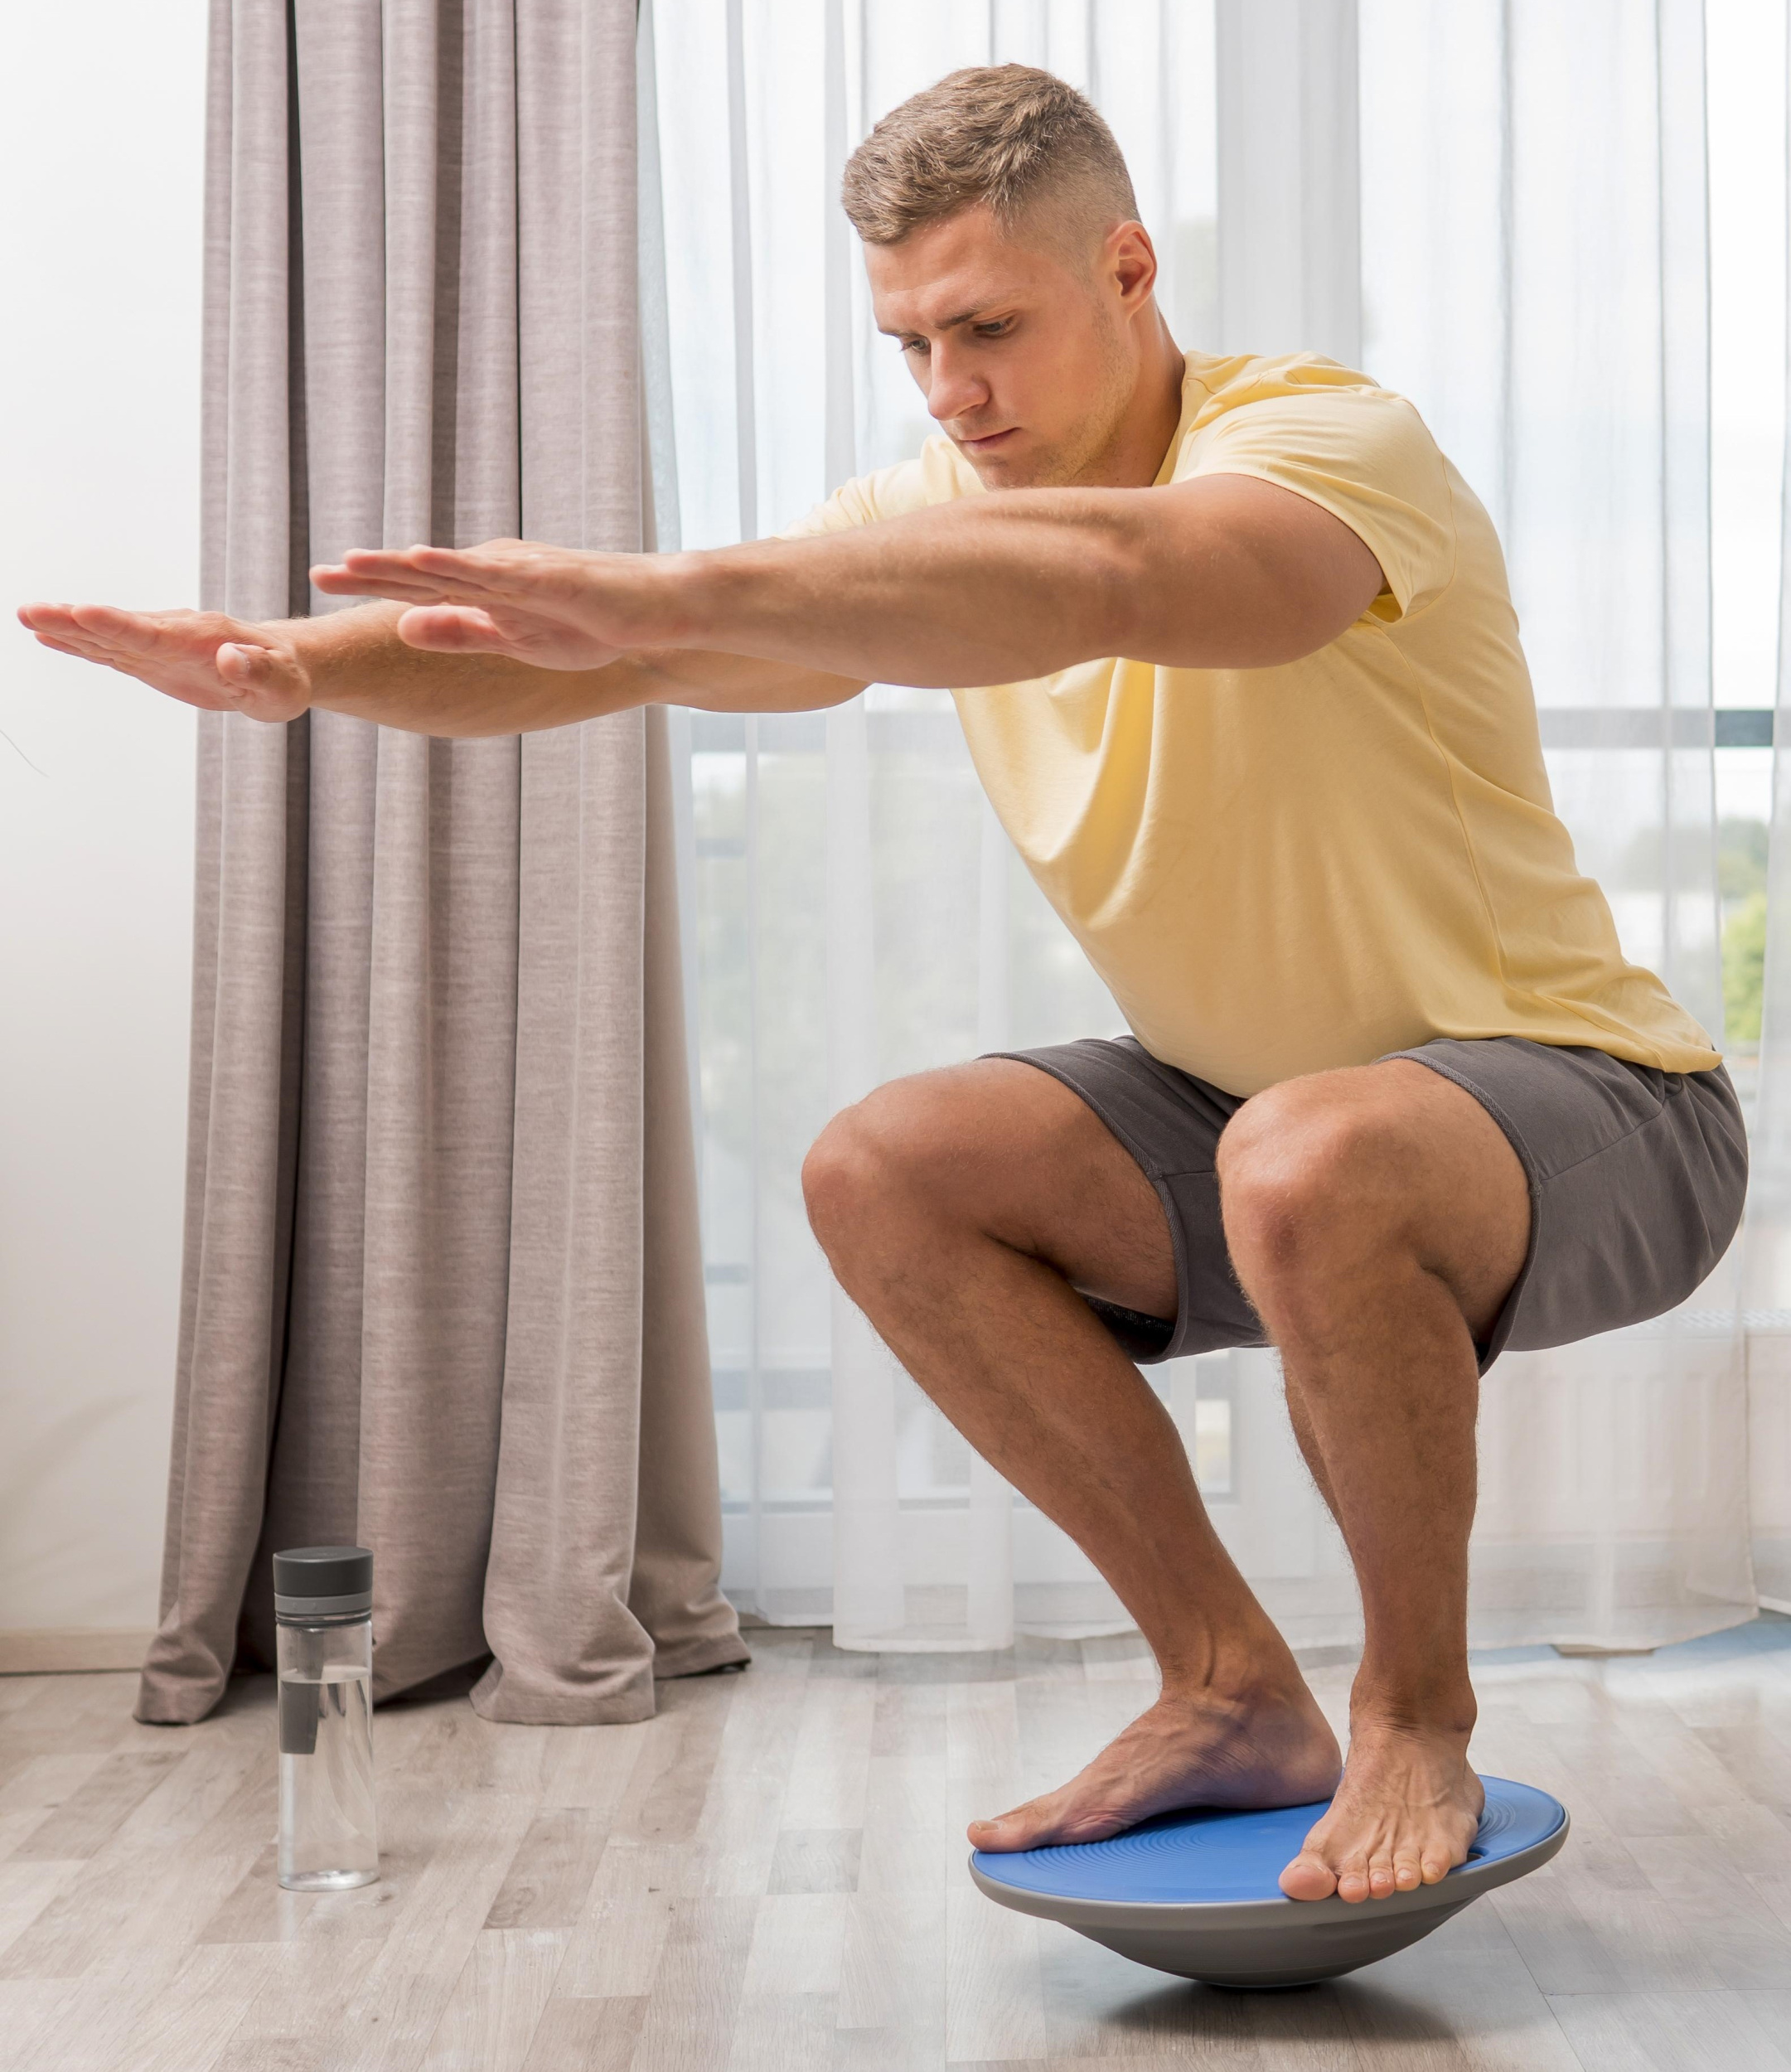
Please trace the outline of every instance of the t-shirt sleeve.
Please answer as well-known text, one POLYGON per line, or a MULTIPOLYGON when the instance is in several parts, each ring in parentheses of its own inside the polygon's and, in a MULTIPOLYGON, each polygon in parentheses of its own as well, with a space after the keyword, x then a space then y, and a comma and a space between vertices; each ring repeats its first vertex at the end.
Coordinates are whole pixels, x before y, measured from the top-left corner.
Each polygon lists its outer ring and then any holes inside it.
POLYGON ((1387 587, 1370 609, 1372 616, 1391 622, 1424 609, 1446 589, 1455 574, 1457 536, 1444 457, 1416 409, 1392 394, 1334 393, 1271 399, 1239 405, 1196 436, 1173 481, 1226 473, 1251 475, 1285 487, 1329 511, 1362 539, 1380 563, 1387 587))
POLYGON ((795 522, 781 529, 775 537, 788 540, 806 538, 849 530, 915 510, 931 501, 918 462, 908 462, 850 480, 795 522))

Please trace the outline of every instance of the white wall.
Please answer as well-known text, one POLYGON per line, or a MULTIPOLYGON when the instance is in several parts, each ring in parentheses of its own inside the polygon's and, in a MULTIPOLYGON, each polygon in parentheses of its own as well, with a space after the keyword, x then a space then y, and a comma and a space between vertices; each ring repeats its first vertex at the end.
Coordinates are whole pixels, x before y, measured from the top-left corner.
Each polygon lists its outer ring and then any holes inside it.
POLYGON ((38 648, 10 618, 15 603, 39 597, 166 607, 196 603, 204 0, 83 0, 80 6, 0 7, 0 1629, 148 1626, 155 1615, 177 1310, 191 948, 193 717, 140 687, 38 648))

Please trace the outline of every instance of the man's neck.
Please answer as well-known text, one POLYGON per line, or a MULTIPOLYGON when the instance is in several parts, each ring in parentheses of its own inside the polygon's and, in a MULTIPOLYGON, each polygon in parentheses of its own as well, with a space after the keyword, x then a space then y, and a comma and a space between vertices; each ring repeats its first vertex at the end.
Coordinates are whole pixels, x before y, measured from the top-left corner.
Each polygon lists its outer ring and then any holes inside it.
POLYGON ((1180 423, 1185 359, 1160 314, 1152 310, 1151 329, 1131 399, 1104 454, 1083 481, 1086 487, 1141 487, 1154 484, 1180 423))

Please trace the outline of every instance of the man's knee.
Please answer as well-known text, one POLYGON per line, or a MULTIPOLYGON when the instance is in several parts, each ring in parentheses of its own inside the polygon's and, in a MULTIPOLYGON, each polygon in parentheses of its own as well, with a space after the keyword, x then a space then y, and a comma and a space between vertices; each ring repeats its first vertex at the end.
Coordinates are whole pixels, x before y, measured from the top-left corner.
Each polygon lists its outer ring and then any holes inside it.
POLYGON ((1361 1256, 1364 1249, 1387 1251, 1401 1242, 1395 1171, 1399 1158, 1398 1131, 1377 1106, 1313 1082, 1295 1080, 1266 1090, 1244 1104, 1220 1138, 1217 1159, 1224 1227, 1233 1261, 1251 1293, 1281 1284, 1309 1290, 1329 1266, 1361 1256))
POLYGON ((893 1089, 880 1089, 832 1117, 807 1153, 801 1171, 802 1190, 811 1226, 824 1251, 837 1267, 864 1239, 886 1224, 892 1204, 912 1186, 923 1140, 918 1117, 903 1111, 913 1105, 893 1097, 893 1089))

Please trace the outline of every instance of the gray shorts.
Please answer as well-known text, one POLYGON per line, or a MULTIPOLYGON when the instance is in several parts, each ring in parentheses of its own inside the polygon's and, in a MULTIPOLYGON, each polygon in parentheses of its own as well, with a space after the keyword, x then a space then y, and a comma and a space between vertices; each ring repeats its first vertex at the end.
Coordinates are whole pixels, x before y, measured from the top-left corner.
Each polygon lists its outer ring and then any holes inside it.
MULTIPOLYGON (((1504 1037, 1476 1040, 1440 1039, 1390 1055, 1416 1060, 1477 1097, 1513 1146, 1528 1179, 1532 1219, 1527 1256, 1479 1357, 1483 1373, 1500 1352, 1561 1345, 1659 1315, 1687 1299, 1720 1261, 1740 1222, 1746 1185, 1748 1152, 1738 1101, 1726 1069, 1682 1075, 1628 1063, 1599 1050, 1504 1037)), ((1159 1061, 1127 1036, 1000 1053, 1035 1066, 1067 1085, 1090 1106, 1153 1183, 1167 1213, 1175 1251, 1179 1308, 1172 1323, 1087 1297, 1134 1360, 1146 1363, 1267 1341, 1233 1274, 1222 1224, 1214 1158, 1220 1134, 1244 1100, 1159 1061)))

